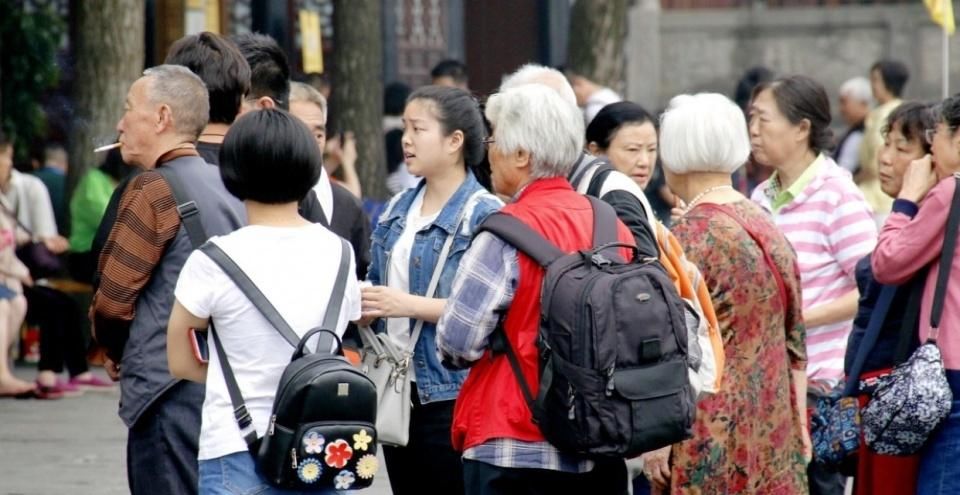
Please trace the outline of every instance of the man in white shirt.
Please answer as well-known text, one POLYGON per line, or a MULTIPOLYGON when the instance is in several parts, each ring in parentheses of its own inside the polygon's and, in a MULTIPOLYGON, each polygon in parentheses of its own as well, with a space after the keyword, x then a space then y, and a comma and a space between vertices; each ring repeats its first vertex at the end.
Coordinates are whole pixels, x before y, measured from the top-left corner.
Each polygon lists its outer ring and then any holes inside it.
POLYGON ((577 99, 578 106, 582 108, 584 114, 585 126, 589 124, 600 110, 606 105, 622 101, 622 97, 614 91, 595 82, 583 75, 579 74, 567 69, 565 73, 573 89, 577 99))

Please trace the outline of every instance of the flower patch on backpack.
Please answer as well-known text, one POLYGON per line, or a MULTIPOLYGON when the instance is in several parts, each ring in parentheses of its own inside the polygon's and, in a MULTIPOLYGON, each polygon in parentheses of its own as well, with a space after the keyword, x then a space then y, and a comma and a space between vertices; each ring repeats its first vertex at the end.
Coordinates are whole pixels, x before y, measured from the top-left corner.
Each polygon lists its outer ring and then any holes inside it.
POLYGON ((316 459, 308 458, 303 460, 298 469, 298 476, 301 481, 308 484, 316 482, 320 477, 323 471, 322 465, 316 459))
POLYGON ((358 476, 362 479, 370 479, 374 477, 379 467, 379 462, 376 456, 372 454, 368 454, 363 456, 358 460, 356 470, 358 476))
POLYGON ((349 444, 344 439, 339 439, 326 445, 325 453, 325 461, 327 465, 337 468, 344 468, 346 465, 352 457, 353 451, 349 444))
POLYGON ((317 431, 311 431, 303 436, 303 444, 304 452, 308 454, 319 454, 323 452, 325 441, 325 437, 317 431))
POLYGON ((354 474, 350 471, 344 470, 337 474, 334 480, 335 488, 339 490, 343 490, 348 489, 352 486, 356 479, 354 474))
POLYGON ((367 451, 368 449, 369 443, 373 441, 373 438, 367 433, 366 429, 361 429, 358 433, 353 435, 354 444, 353 449, 357 451, 367 451))

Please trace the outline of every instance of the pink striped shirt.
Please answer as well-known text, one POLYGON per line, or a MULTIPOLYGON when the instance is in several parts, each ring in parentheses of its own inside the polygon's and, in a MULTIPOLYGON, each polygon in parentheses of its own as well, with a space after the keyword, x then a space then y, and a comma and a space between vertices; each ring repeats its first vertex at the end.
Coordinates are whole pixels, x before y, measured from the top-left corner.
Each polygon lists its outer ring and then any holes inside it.
MULTIPOLYGON (((855 266, 858 260, 871 253, 876 243, 877 228, 870 208, 848 172, 837 165, 832 159, 821 155, 811 166, 818 167, 813 178, 791 201, 774 213, 770 202, 776 191, 771 180, 766 181, 753 190, 752 199, 773 215, 775 222, 796 250, 801 279, 804 311, 831 302, 857 288, 855 277, 855 266)), ((807 329, 808 379, 834 384, 842 378, 845 351, 848 335, 852 327, 852 320, 807 329)))
MULTIPOLYGON (((945 235, 946 223, 956 185, 953 175, 938 182, 922 201, 919 211, 915 213, 912 203, 897 200, 881 231, 877 247, 871 259, 874 276, 879 282, 886 284, 902 284, 922 270, 930 268, 923 294, 919 326, 921 342, 925 341, 931 329, 930 318, 936 282, 939 271, 939 259, 945 235)), ((955 254, 946 293, 938 338, 938 345, 941 351, 945 368, 960 371, 960 256, 955 254)))

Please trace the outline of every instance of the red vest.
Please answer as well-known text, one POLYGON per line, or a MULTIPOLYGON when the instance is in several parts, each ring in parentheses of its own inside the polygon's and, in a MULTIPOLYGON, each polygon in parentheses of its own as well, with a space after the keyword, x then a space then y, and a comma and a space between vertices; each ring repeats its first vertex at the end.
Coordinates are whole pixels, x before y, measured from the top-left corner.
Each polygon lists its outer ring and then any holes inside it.
MULTIPOLYGON (((488 350, 471 370, 460 392, 455 407, 452 429, 452 441, 454 449, 462 451, 496 438, 510 438, 530 442, 545 441, 539 429, 532 421, 532 415, 524 399, 516 378, 505 355, 492 356, 488 350)), ((501 211, 511 214, 552 242, 566 253, 592 247, 593 213, 590 204, 586 197, 575 192, 564 178, 535 180, 525 188, 515 202, 504 207, 501 211)), ((544 271, 535 261, 518 251, 519 281, 504 323, 506 335, 518 357, 525 377, 535 394, 539 383, 536 337, 539 326, 541 288, 544 271)), ((628 228, 618 220, 618 234, 620 242, 635 245, 633 237, 628 228)), ((628 257, 629 251, 624 249, 622 255, 628 257)))

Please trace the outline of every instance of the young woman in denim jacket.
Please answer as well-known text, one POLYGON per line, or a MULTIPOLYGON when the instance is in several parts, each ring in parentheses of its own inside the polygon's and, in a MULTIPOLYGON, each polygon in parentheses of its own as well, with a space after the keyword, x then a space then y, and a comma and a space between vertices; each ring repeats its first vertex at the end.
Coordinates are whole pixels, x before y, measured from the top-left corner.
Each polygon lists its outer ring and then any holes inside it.
POLYGON ((422 178, 418 185, 395 196, 388 205, 373 233, 368 280, 374 285, 362 291, 363 320, 376 320, 373 325, 375 332, 387 332, 398 347, 407 348, 416 319, 424 320, 411 363, 414 381, 409 444, 404 448, 383 447, 393 494, 420 493, 426 485, 438 493, 463 493, 463 481, 459 454, 452 449, 450 433, 454 403, 466 375, 466 371, 452 371, 443 367, 436 352, 435 325, 441 314, 462 255, 470 243, 474 230, 490 214, 501 207, 501 201, 482 187, 471 170, 483 160, 486 131, 478 104, 466 91, 430 85, 416 91, 408 98, 404 114, 403 154, 410 173, 422 178), (434 297, 424 297, 435 268, 441 261, 442 269, 434 297), (448 234, 454 236, 448 257, 444 260, 437 259, 448 234))

